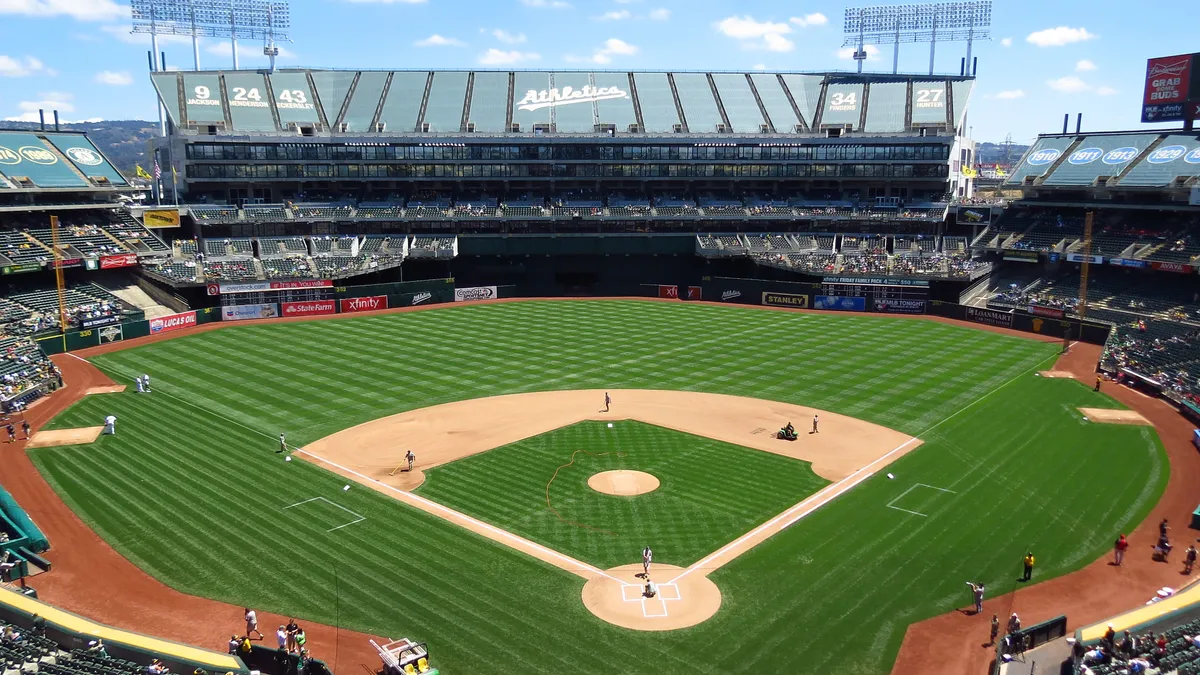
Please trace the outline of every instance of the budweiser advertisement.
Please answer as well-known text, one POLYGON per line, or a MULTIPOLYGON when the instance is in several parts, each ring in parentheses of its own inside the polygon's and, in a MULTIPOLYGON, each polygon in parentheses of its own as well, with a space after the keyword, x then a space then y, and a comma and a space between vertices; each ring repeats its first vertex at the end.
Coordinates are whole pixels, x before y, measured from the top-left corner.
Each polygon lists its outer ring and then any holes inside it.
POLYGON ((1200 100, 1200 70, 1196 63, 1199 54, 1186 54, 1174 56, 1154 58, 1148 60, 1144 87, 1142 123, 1181 121, 1191 116, 1194 104, 1200 100))
POLYGON ((281 317, 294 317, 324 315, 336 313, 336 301, 332 299, 322 300, 287 302, 281 303, 281 317))
POLYGON ((149 329, 152 334, 175 331, 190 327, 197 326, 197 316, 195 311, 188 311, 190 312, 179 313, 153 319, 149 320, 149 329))
POLYGON ((352 313, 379 310, 388 308, 388 296, 384 295, 342 299, 340 301, 340 313, 352 313))
POLYGON ((291 280, 289 281, 265 281, 243 282, 221 282, 217 284, 208 284, 207 289, 208 295, 217 295, 233 293, 241 293, 318 288, 329 288, 333 286, 332 280, 291 280))
POLYGON ((109 269, 136 266, 138 263, 137 255, 132 253, 119 255, 105 256, 100 258, 99 265, 100 269, 109 269))

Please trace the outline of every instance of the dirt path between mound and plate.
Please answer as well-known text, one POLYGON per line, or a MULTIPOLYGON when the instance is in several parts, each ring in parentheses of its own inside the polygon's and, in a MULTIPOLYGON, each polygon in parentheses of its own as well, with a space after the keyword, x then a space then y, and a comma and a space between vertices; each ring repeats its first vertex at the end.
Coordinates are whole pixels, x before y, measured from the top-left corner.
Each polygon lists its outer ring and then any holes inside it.
MULTIPOLYGON (((984 675, 995 654, 994 648, 982 647, 988 640, 990 616, 998 613, 1003 624, 1008 613, 1017 611, 1025 627, 1065 614, 1070 631, 1145 604, 1162 586, 1179 587, 1192 578, 1181 574, 1181 556, 1166 564, 1151 561, 1150 550, 1157 540, 1157 522, 1168 517, 1179 546, 1196 535, 1187 527, 1197 501, 1195 486, 1200 485, 1200 455, 1190 443, 1193 426, 1170 404, 1108 381, 1101 390, 1146 418, 1156 428, 1170 462, 1168 485, 1148 517, 1127 536, 1131 545, 1122 567, 1112 566, 1110 552, 1077 572, 1019 589, 1014 593, 986 600, 980 616, 968 616, 957 609, 909 626, 891 675, 984 675)), ((1054 370, 1071 372, 1078 381, 1091 388, 1095 382, 1095 369, 1102 347, 1080 343, 1074 346, 1070 353, 1059 358, 1054 370)), ((970 600, 964 592, 958 609, 970 607, 970 600)), ((1120 532, 1106 533, 1104 544, 1110 544, 1120 532)))
MULTIPOLYGON (((53 547, 44 555, 52 564, 52 570, 29 580, 43 601, 108 625, 224 653, 230 634, 244 632, 243 608, 175 591, 128 561, 92 530, 56 494, 26 455, 26 441, 4 446, 3 485, 43 531, 53 547)), ((317 624, 300 618, 298 622, 306 629, 309 649, 315 658, 322 659, 339 674, 358 673, 364 667, 375 673, 380 665, 378 657, 367 641, 374 636, 317 624)), ((34 429, 40 429, 56 415, 89 393, 89 389, 113 385, 112 381, 90 363, 66 354, 52 357, 61 370, 67 386, 28 411, 27 418, 34 429)), ((259 622, 271 645, 273 628, 286 622, 286 617, 258 611, 259 622)))

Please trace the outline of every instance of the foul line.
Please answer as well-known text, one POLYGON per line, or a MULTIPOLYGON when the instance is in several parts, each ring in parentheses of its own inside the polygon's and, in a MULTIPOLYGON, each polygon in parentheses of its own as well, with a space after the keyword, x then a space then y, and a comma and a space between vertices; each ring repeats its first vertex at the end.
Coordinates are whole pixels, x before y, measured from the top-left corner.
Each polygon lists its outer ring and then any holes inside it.
POLYGON ((349 513, 358 519, 344 524, 327 530, 328 533, 366 520, 366 517, 351 510, 345 507, 335 503, 323 497, 318 496, 292 504, 281 509, 286 510, 294 507, 299 506, 315 501, 322 501, 330 505, 338 508, 349 513))
POLYGON ((920 487, 924 487, 952 494, 956 494, 954 491, 922 483, 918 483, 911 486, 887 504, 886 507, 923 517, 928 517, 928 514, 926 514, 894 506, 893 504, 901 499, 915 488, 920 487))

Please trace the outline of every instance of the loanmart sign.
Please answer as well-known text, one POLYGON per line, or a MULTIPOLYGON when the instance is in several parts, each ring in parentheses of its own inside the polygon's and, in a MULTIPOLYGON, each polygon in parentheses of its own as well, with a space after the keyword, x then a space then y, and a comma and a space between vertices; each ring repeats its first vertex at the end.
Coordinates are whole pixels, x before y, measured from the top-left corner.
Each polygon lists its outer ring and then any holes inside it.
POLYGON ((552 108, 565 105, 594 102, 602 100, 628 98, 628 93, 616 86, 608 87, 597 87, 590 85, 586 85, 580 89, 575 89, 569 86, 544 90, 528 90, 524 96, 516 105, 519 110, 535 111, 545 108, 552 108))

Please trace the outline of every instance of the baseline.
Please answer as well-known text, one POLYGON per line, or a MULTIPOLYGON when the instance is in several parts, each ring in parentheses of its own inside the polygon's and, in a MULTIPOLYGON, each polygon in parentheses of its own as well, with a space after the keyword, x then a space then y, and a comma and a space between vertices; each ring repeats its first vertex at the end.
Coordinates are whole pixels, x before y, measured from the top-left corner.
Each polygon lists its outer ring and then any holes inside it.
POLYGON ((922 483, 915 483, 899 495, 890 501, 886 506, 892 509, 923 517, 928 517, 928 514, 926 514, 895 506, 893 505, 917 487, 923 487, 951 494, 956 494, 954 491, 922 483))
POLYGON ((366 517, 343 506, 329 500, 323 497, 318 496, 295 503, 284 507, 280 510, 285 510, 289 509, 316 501, 321 501, 329 505, 340 509, 348 513, 357 518, 356 520, 328 529, 327 532, 335 531, 366 520, 366 517))

